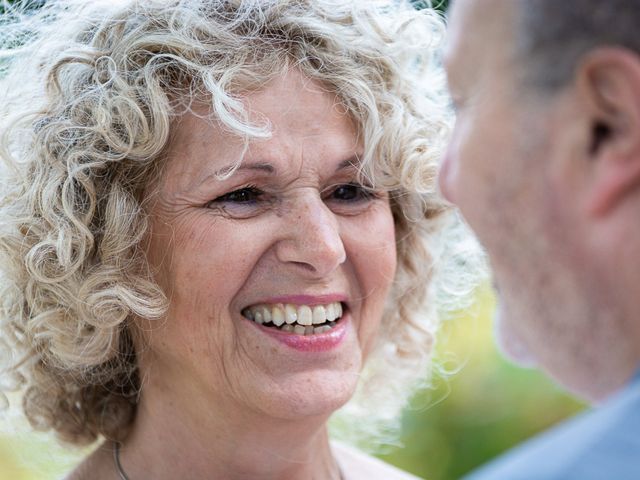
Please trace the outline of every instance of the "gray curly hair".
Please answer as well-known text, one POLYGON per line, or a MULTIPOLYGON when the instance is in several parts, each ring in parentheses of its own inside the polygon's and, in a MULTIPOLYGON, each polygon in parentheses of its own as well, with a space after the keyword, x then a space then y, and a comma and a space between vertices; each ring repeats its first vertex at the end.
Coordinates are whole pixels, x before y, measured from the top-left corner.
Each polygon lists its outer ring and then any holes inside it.
POLYGON ((443 20, 432 10, 415 11, 408 2, 388 0, 125 0, 113 1, 58 0, 36 10, 8 8, 0 22, 1 122, 0 154, 6 165, 0 202, 0 349, 4 355, 1 389, 22 391, 24 413, 35 429, 55 431, 61 440, 80 446, 100 438, 123 439, 134 420, 140 385, 129 319, 135 316, 151 320, 163 318, 169 300, 153 280, 145 259, 144 241, 148 226, 145 188, 158 179, 174 122, 196 101, 210 104, 211 117, 247 140, 269 134, 263 127, 251 125, 237 95, 260 88, 288 68, 295 68, 336 94, 356 122, 366 149, 362 173, 390 192, 396 227, 398 268, 380 336, 355 398, 343 410, 369 435, 397 416, 417 382, 428 370, 437 322, 433 283, 441 215, 447 209, 438 196, 435 184, 437 165, 450 120, 447 108, 440 102, 442 79, 433 59, 443 34, 443 20))

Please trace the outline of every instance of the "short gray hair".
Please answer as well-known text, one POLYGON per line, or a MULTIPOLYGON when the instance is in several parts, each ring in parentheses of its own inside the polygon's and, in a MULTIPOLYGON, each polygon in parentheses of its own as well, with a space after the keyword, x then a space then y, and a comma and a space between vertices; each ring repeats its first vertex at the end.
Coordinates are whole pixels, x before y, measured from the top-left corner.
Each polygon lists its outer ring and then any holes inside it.
POLYGON ((613 45, 622 46, 640 54, 640 6, 636 0, 611 0, 596 2, 589 0, 518 0, 516 8, 517 57, 522 63, 525 70, 525 81, 533 86, 552 91, 564 87, 571 79, 576 67, 583 55, 592 49, 600 46, 613 45))

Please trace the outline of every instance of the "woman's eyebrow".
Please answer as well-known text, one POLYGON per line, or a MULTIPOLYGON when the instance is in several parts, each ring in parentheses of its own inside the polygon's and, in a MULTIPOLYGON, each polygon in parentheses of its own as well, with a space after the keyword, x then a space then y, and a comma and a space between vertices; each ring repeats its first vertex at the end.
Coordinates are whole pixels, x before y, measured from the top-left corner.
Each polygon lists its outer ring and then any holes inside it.
POLYGON ((236 164, 228 165, 214 172, 208 176, 220 177, 224 176, 233 171, 234 173, 240 171, 251 170, 260 171, 264 172, 268 174, 274 174, 276 171, 276 167, 269 163, 265 162, 257 162, 255 163, 243 163, 238 166, 236 164))
MULTIPOLYGON (((235 164, 231 164, 223 167, 207 175, 198 183, 197 187, 201 186, 205 183, 212 180, 219 180, 227 175, 231 172, 233 172, 229 178, 238 172, 245 171, 259 171, 271 175, 275 174, 277 172, 277 168, 272 164, 267 162, 256 162, 252 163, 243 163, 238 166, 235 164)), ((340 162, 335 172, 350 168, 357 168, 361 162, 360 155, 355 154, 340 162)))
POLYGON ((361 155, 357 154, 355 154, 340 162, 340 163, 337 168, 336 171, 338 171, 349 168, 357 168, 360 166, 361 162, 361 155))
POLYGON ((214 180, 219 181, 227 176, 231 172, 233 173, 227 178, 230 178, 238 172, 243 171, 260 171, 272 175, 276 172, 276 168, 271 163, 258 162, 260 163, 244 163, 239 165, 235 164, 231 164, 223 167, 205 176, 197 183, 196 188, 197 188, 210 181, 214 180))

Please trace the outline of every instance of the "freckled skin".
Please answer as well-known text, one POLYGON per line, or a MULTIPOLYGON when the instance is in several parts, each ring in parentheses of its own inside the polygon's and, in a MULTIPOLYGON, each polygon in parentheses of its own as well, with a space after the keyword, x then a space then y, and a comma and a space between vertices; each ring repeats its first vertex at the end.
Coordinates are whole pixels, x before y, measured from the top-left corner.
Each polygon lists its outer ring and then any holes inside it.
MULTIPOLYGON (((168 316, 151 330, 141 328, 141 372, 145 380, 141 411, 162 411, 163 395, 171 395, 180 407, 179 420, 197 435, 204 427, 233 432, 276 420, 323 425, 327 417, 351 397, 368 351, 374 343, 396 265, 394 224, 387 195, 383 192, 357 201, 345 201, 335 193, 338 186, 357 182, 356 168, 339 166, 362 152, 353 123, 336 104, 335 98, 294 71, 261 91, 243 98, 253 118, 268 118, 274 134, 270 139, 252 141, 242 164, 267 163, 274 170, 240 169, 227 180, 216 180, 211 174, 237 161, 243 150, 242 141, 193 114, 180 119, 168 155, 168 164, 150 209, 151 227, 148 257, 158 281, 171 299, 168 316), (319 295, 329 293, 346 294, 350 321, 348 333, 338 349, 310 355, 275 342, 241 316, 241 310, 265 298, 281 295, 319 295), (251 185, 266 195, 255 203, 218 200, 251 185)), ((242 448, 252 448, 249 437, 242 448)))

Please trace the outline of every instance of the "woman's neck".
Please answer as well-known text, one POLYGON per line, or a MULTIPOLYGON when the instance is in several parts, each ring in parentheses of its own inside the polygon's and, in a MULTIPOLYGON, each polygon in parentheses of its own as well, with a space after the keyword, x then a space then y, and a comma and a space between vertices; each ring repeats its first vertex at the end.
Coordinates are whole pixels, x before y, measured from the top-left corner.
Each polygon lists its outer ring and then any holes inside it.
POLYGON ((132 432, 123 443, 120 450, 120 459, 123 468, 130 480, 153 478, 157 480, 181 478, 200 479, 244 479, 248 478, 265 480, 310 479, 340 479, 339 469, 331 453, 326 426, 328 416, 299 419, 271 418, 257 412, 243 411, 222 401, 204 404, 177 402, 166 391, 161 395, 145 395, 141 400, 132 432))

